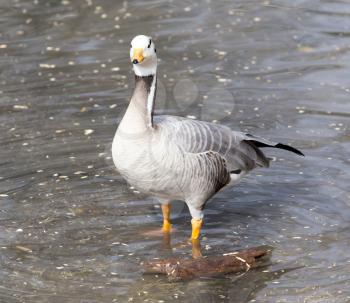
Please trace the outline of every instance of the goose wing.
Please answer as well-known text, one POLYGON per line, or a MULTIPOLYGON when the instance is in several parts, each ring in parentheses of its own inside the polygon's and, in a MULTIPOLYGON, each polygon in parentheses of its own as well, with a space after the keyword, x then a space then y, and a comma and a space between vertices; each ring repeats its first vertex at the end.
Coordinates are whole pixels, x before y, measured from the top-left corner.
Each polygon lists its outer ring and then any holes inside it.
POLYGON ((301 152, 289 146, 274 142, 248 134, 241 132, 233 131, 228 127, 223 125, 173 116, 155 116, 155 121, 158 127, 161 131, 162 136, 166 136, 166 140, 173 142, 184 151, 192 153, 203 153, 210 151, 217 153, 225 160, 228 172, 241 170, 242 171, 248 171, 258 166, 265 167, 269 167, 269 160, 260 149, 260 147, 274 147, 288 150, 303 156, 301 152))

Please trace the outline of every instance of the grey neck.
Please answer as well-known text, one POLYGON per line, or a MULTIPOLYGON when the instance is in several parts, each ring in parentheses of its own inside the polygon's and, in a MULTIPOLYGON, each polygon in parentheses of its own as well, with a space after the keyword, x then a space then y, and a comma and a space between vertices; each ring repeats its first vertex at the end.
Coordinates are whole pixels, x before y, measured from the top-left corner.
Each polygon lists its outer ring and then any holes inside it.
POLYGON ((153 127, 153 118, 154 106, 156 95, 156 80, 157 82, 156 74, 152 75, 146 76, 139 76, 135 75, 135 90, 134 94, 140 93, 147 99, 146 103, 147 113, 147 120, 148 126, 153 127))

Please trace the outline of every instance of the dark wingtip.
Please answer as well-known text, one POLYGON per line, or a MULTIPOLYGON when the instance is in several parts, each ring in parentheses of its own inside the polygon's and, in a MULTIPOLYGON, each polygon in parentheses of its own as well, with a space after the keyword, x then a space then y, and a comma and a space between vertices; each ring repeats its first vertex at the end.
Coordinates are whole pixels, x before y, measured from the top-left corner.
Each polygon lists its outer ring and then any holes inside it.
POLYGON ((305 156, 302 152, 295 148, 291 146, 280 143, 279 143, 274 146, 277 148, 278 148, 290 151, 298 155, 302 156, 306 157, 305 156))
POLYGON ((243 171, 241 169, 237 169, 237 170, 230 171, 230 174, 239 174, 243 171))

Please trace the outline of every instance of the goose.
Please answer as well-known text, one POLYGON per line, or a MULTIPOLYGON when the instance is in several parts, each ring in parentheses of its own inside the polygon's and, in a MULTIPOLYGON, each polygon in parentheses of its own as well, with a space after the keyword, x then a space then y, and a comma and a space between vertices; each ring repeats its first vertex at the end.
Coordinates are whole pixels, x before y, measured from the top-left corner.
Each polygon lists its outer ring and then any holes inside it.
POLYGON ((273 142, 247 133, 231 130, 228 126, 183 117, 166 115, 154 115, 157 83, 157 55, 154 42, 151 37, 144 35, 138 35, 131 40, 130 57, 135 75, 135 87, 129 104, 115 134, 112 145, 112 157, 117 170, 130 185, 139 191, 155 197, 160 201, 163 217, 162 231, 168 234, 171 230, 170 212, 171 200, 181 200, 186 203, 192 218, 191 222, 192 230, 191 237, 193 241, 199 239, 204 215, 203 211, 208 200, 219 191, 238 182, 245 174, 257 167, 269 167, 270 158, 266 157, 260 148, 271 147, 285 150, 304 156, 302 152, 291 146, 273 142))

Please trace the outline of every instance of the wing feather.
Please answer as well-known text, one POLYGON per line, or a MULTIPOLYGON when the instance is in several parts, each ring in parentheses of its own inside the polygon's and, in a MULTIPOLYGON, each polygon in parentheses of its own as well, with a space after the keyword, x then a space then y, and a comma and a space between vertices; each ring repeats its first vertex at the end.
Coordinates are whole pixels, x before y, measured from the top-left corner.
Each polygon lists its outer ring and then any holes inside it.
POLYGON ((253 144, 245 142, 247 138, 244 133, 232 131, 231 129, 223 125, 173 116, 156 116, 155 119, 163 133, 167 133, 167 137, 180 147, 183 151, 193 153, 204 153, 210 151, 218 153, 226 162, 227 168, 230 171, 239 170, 248 171, 258 166, 268 166, 268 160, 260 150, 253 144))

